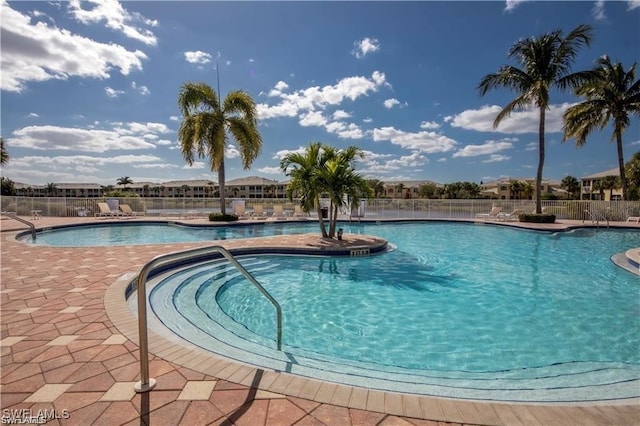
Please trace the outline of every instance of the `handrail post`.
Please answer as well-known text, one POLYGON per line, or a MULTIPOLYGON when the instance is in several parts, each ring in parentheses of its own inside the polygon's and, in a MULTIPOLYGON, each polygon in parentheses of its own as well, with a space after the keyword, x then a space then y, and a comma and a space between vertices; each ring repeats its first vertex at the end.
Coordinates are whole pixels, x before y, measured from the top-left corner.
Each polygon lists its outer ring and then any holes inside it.
POLYGON ((282 310, 280 305, 262 285, 235 259, 231 253, 221 246, 210 246, 193 249, 180 252, 175 252, 157 256, 145 264, 138 276, 137 282, 139 345, 140 355, 140 370, 141 380, 134 385, 135 391, 140 393, 150 391, 155 387, 156 383, 155 379, 149 377, 148 342, 146 294, 146 284, 149 273, 157 264, 175 259, 187 257, 192 257, 210 252, 215 252, 219 253, 231 263, 237 269, 272 303, 276 310, 277 318, 277 350, 282 351, 282 310))

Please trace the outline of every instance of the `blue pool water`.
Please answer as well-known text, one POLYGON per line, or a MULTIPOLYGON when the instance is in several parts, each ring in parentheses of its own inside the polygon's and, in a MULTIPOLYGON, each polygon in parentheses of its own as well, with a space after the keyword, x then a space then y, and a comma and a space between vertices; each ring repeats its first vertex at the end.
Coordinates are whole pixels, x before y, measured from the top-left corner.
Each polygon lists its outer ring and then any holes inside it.
POLYGON ((35 241, 31 238, 31 234, 25 234, 24 239, 29 244, 72 247, 85 246, 109 246, 155 244, 183 243, 242 238, 311 232, 319 229, 317 224, 266 224, 243 226, 185 226, 177 224, 136 222, 128 224, 105 224, 54 228, 37 234, 35 241))
POLYGON ((419 224, 351 225, 345 231, 381 236, 398 247, 392 252, 364 258, 329 258, 290 256, 255 256, 242 259, 245 266, 283 307, 283 354, 275 350, 275 310, 254 287, 224 262, 209 262, 166 274, 150 291, 150 302, 159 326, 211 351, 252 364, 352 385, 444 396, 527 401, 571 401, 637 397, 640 393, 640 283, 638 277, 613 265, 610 256, 640 245, 639 232, 581 230, 558 234, 531 232, 480 225, 427 223, 419 224))

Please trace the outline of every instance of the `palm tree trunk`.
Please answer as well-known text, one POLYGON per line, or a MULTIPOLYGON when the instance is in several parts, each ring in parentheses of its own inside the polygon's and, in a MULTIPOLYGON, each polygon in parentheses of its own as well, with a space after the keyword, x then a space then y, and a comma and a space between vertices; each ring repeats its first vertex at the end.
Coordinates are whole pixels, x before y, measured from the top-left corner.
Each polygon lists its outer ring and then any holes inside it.
POLYGON ((332 200, 330 207, 330 217, 329 238, 334 238, 335 234, 337 218, 337 204, 334 204, 332 200))
POLYGON ((316 202, 315 202, 317 209, 317 213, 322 236, 324 238, 328 237, 324 224, 324 221, 322 217, 322 211, 319 197, 316 197, 316 202))
POLYGON ((618 156, 619 170, 622 189, 622 200, 627 200, 627 185, 625 173, 623 153, 622 139, 622 135, 620 131, 616 129, 616 136, 618 156))
POLYGON ((541 201, 541 186, 543 171, 545 155, 545 107, 540 105, 539 139, 539 159, 536 177, 536 186, 535 190, 536 198, 536 214, 542 214, 541 201))
POLYGON ((219 168, 218 173, 219 186, 220 196, 220 205, 222 215, 226 214, 225 189, 225 168, 224 159, 223 159, 219 168))

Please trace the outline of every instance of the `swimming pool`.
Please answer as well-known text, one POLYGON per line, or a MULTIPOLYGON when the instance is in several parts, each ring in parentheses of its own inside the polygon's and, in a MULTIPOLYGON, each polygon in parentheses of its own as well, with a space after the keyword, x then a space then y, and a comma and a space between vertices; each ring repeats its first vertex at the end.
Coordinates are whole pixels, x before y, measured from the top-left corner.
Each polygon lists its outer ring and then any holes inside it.
POLYGON ((556 234, 466 224, 412 223, 406 224, 350 225, 348 232, 360 232, 385 238, 398 247, 394 252, 363 258, 331 258, 296 256, 249 256, 241 262, 283 306, 283 352, 275 351, 275 312, 259 293, 224 262, 208 262, 165 273, 150 283, 149 300, 154 317, 149 323, 157 332, 175 340, 176 336, 210 351, 257 366, 350 385, 401 392, 462 398, 519 401, 587 401, 638 397, 640 385, 640 288, 637 277, 611 264, 611 255, 640 245, 640 232, 581 230, 556 234))

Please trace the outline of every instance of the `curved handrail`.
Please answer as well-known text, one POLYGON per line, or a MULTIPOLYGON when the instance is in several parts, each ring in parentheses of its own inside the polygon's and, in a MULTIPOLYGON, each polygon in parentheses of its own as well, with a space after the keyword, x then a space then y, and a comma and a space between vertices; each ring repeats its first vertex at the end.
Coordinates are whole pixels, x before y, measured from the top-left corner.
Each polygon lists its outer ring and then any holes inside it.
POLYGON ((155 380, 149 377, 147 321, 146 284, 149 273, 161 264, 167 264, 173 261, 192 258, 205 254, 216 252, 221 254, 253 284, 275 307, 277 316, 277 350, 281 351, 282 329, 282 311, 280 305, 254 277, 238 262, 228 250, 221 246, 207 246, 178 252, 174 252, 157 256, 152 259, 143 266, 137 280, 138 318, 141 376, 141 380, 134 387, 137 392, 146 392, 152 390, 156 383, 155 380))
POLYGON ((7 216, 11 218, 27 225, 30 227, 33 240, 37 239, 36 238, 35 224, 34 226, 34 224, 28 221, 17 216, 15 213, 11 212, 3 212, 0 214, 7 216))

